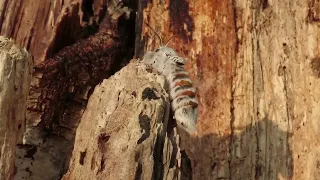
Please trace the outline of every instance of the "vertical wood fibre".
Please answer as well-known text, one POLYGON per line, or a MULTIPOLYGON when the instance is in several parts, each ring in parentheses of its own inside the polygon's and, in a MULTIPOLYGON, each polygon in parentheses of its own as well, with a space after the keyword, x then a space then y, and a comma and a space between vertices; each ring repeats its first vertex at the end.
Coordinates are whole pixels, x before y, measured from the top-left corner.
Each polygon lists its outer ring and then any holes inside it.
POLYGON ((82 15, 79 10, 80 5, 78 0, 50 0, 46 1, 38 0, 1 0, 0 5, 0 35, 7 37, 13 38, 18 45, 27 49, 33 57, 36 64, 42 62, 46 58, 56 52, 50 52, 51 50, 49 46, 54 46, 56 42, 61 46, 65 46, 74 43, 80 30, 80 23, 85 23, 79 19, 82 15), (64 27, 56 27, 61 21, 66 21, 69 23, 61 23, 64 27), (59 34, 59 30, 64 29, 64 34, 59 34), (55 36, 59 36, 64 39, 62 40, 55 36))
MULTIPOLYGON (((192 161, 193 179, 207 178, 216 179, 316 179, 320 172, 317 166, 319 162, 319 107, 319 63, 319 2, 315 0, 274 1, 260 0, 242 1, 238 0, 230 1, 161 1, 153 0, 140 3, 141 10, 140 19, 154 27, 166 39, 174 35, 174 40, 169 46, 177 50, 181 56, 189 58, 188 69, 196 83, 200 105, 200 113, 197 126, 198 134, 188 137, 182 135, 182 141, 192 161)), ((139 45, 140 51, 153 50, 158 46, 159 42, 154 34, 145 24, 141 23, 142 37, 139 45)))
POLYGON ((0 179, 12 179, 14 174, 15 165, 14 161, 15 161, 16 144, 21 142, 25 130, 26 108, 27 97, 29 90, 31 78, 31 63, 27 51, 16 46, 14 44, 12 40, 0 36, 0 179))
MULTIPOLYGON (((150 1, 139 4, 143 9, 140 18, 156 29, 164 39, 168 39, 172 36, 175 36, 169 46, 175 49, 181 56, 190 59, 186 66, 191 75, 191 77, 197 88, 200 108, 197 129, 199 135, 190 137, 185 136, 181 139, 185 144, 186 149, 193 162, 193 166, 194 178, 207 177, 219 178, 229 176, 228 154, 229 154, 229 136, 232 132, 230 127, 232 110, 231 99, 232 67, 232 63, 234 60, 236 49, 236 37, 232 1, 200 1, 190 2, 183 0, 178 1, 150 1), (212 154, 219 154, 215 159, 212 154), (200 157, 198 153, 202 154, 200 157)), ((151 50, 159 46, 159 42, 154 34, 146 24, 142 23, 141 51, 151 50)))

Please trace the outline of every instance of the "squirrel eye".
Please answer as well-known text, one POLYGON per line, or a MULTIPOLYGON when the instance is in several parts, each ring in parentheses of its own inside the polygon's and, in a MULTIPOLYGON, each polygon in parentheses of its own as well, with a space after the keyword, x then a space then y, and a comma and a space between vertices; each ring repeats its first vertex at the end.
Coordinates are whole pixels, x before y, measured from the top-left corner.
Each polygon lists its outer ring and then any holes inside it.
POLYGON ((160 50, 160 49, 159 48, 154 51, 157 52, 160 50))

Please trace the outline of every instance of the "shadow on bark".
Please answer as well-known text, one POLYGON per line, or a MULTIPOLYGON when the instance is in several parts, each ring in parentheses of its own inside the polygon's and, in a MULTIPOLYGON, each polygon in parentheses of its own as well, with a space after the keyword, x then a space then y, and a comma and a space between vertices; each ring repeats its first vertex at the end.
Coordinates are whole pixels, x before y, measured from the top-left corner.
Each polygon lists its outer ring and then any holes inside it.
MULTIPOLYGON (((292 179, 293 173, 293 160, 291 147, 289 142, 291 134, 279 128, 279 126, 273 120, 264 119, 253 125, 249 125, 240 132, 235 134, 231 139, 230 136, 222 136, 215 134, 211 134, 200 137, 189 139, 192 138, 184 134, 181 135, 182 139, 182 149, 185 149, 191 160, 192 167, 189 167, 183 164, 188 171, 193 173, 193 179, 205 178, 222 179, 279 179, 279 177, 286 179, 292 179)), ((186 179, 191 179, 191 175, 186 175, 190 178, 183 178, 186 179)))

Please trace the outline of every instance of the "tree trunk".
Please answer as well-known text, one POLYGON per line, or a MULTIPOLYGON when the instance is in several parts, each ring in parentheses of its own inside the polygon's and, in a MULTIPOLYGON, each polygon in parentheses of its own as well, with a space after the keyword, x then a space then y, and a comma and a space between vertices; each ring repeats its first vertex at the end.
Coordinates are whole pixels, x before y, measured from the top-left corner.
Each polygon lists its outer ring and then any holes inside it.
MULTIPOLYGON (((136 57, 142 57, 146 51, 156 49, 160 45, 157 36, 146 23, 152 27, 166 40, 174 36, 169 46, 176 50, 178 54, 189 59, 187 67, 196 88, 199 101, 199 115, 196 134, 190 135, 179 132, 180 141, 163 136, 163 143, 169 140, 171 144, 177 144, 179 148, 174 150, 161 150, 152 147, 153 143, 146 141, 147 150, 158 150, 163 157, 170 152, 167 158, 181 163, 170 163, 171 167, 162 166, 163 173, 167 167, 182 176, 171 176, 178 178, 192 177, 194 179, 316 179, 319 175, 320 127, 319 118, 320 106, 318 102, 320 95, 317 91, 320 78, 320 60, 318 43, 320 15, 320 3, 315 0, 293 0, 279 1, 257 0, 244 1, 236 0, 215 0, 205 1, 167 0, 139 1, 130 8, 137 12, 134 36, 132 27, 110 32, 119 32, 118 38, 111 38, 115 43, 105 48, 99 56, 95 56, 100 46, 91 46, 87 49, 82 47, 83 57, 89 57, 90 62, 83 60, 72 61, 76 56, 66 56, 72 63, 65 65, 65 61, 57 61, 62 54, 68 54, 64 47, 69 46, 72 51, 84 41, 94 42, 87 36, 96 34, 94 19, 101 27, 101 17, 109 1, 101 0, 64 1, 56 0, 38 3, 14 0, 0 2, 0 34, 12 37, 21 45, 26 46, 33 56, 36 63, 43 63, 51 71, 43 71, 35 78, 48 77, 64 77, 63 81, 52 78, 46 84, 29 97, 36 97, 37 111, 28 111, 31 115, 28 122, 43 122, 46 126, 56 119, 73 133, 87 104, 87 97, 71 105, 66 97, 70 98, 70 90, 73 93, 71 99, 78 97, 75 92, 84 92, 90 95, 89 90, 122 67, 132 56, 124 53, 134 48, 136 57), (96 71, 86 71, 93 83, 83 83, 78 79, 79 70, 95 68, 107 73, 100 76, 90 73, 96 71), (99 64, 110 50, 123 60, 115 61, 113 56, 106 58, 116 64, 112 70, 99 64), (38 103, 38 97, 46 97, 55 91, 53 100, 44 99, 48 104, 38 103), (135 44, 123 43, 133 38, 135 38, 135 44), (64 76, 66 72, 71 72, 68 76, 64 76)), ((87 133, 84 126, 88 121, 90 113, 98 111, 104 105, 94 106, 89 104, 80 123, 68 173, 65 178, 76 177, 75 173, 86 174, 100 172, 90 177, 100 177, 110 169, 101 170, 105 162, 113 162, 115 167, 121 166, 120 160, 112 159, 101 151, 98 141, 94 142, 80 135, 92 132, 97 135, 100 127, 90 127, 87 133), (95 147, 86 153, 82 163, 88 163, 86 158, 97 152, 97 158, 88 164, 79 165, 78 161, 83 155, 77 151, 86 152, 79 148, 86 142, 95 147), (100 165, 100 169, 94 166, 91 171, 89 164, 100 165)), ((144 157, 135 162, 128 154, 128 162, 136 165, 123 170, 143 179, 145 171, 155 171, 144 167, 144 157)), ((128 113, 127 118, 136 119, 134 128, 127 128, 126 133, 140 132, 139 119, 128 113)), ((120 82, 126 82, 130 76, 117 76, 120 82)), ((137 145, 136 149, 132 148, 128 152, 141 152, 141 145, 137 145)), ((93 100, 100 96, 105 102, 108 98, 101 94, 93 95, 93 100)), ((62 136, 72 140, 75 134, 66 135, 62 132, 62 136)), ((112 130, 110 139, 116 135, 117 128, 112 130)), ((167 137, 174 136, 174 130, 167 132, 167 137)), ((133 1, 123 0, 124 5, 133 4, 133 1)), ((117 169, 110 172, 114 175, 121 172, 117 169)), ((129 23, 118 20, 116 25, 129 23)), ((100 93, 102 85, 94 91, 100 93)), ((131 65, 131 70, 126 70, 135 74, 131 65)), ((126 84, 139 83, 139 80, 126 84)), ((170 176, 152 176, 165 178, 170 176)), ((112 124, 118 124, 109 119, 112 124)), ((63 126, 57 126, 58 131, 63 126)), ((156 133, 149 136, 156 137, 156 133)))
POLYGON ((69 45, 75 42, 77 33, 80 29, 80 18, 76 9, 79 9, 79 4, 74 0, 60 0, 46 1, 38 0, 32 1, 28 0, 24 1, 18 0, 1 0, 0 5, 0 34, 4 36, 13 38, 17 44, 23 47, 26 47, 34 58, 36 64, 43 61, 48 55, 52 55, 53 53, 47 52, 52 43, 54 43, 58 28, 56 25, 62 20, 69 17, 68 23, 63 24, 63 29, 67 29, 69 31, 64 31, 63 35, 63 43, 60 39, 61 46, 69 45))
POLYGON ((173 41, 169 46, 175 49, 181 56, 189 58, 189 64, 188 69, 197 87, 200 104, 200 113, 197 126, 198 135, 192 137, 182 136, 182 141, 192 163, 193 179, 317 179, 320 172, 317 166, 319 159, 319 108, 317 86, 319 79, 319 49, 318 44, 319 24, 319 2, 314 0, 292 1, 261 1, 257 0, 245 1, 186 1, 182 0, 174 1, 159 1, 143 1, 139 3, 140 10, 138 14, 141 36, 136 42, 137 52, 142 55, 146 50, 154 50, 159 44, 156 36, 144 22, 149 23, 163 37, 167 39, 174 35, 173 41))
POLYGON ((32 66, 30 57, 25 49, 21 49, 14 45, 13 41, 0 36, 0 149, 0 179, 3 180, 13 178, 15 167, 15 161, 16 145, 18 142, 22 142, 22 138, 25 128, 26 108, 27 98, 29 90, 31 78, 31 70, 32 66))

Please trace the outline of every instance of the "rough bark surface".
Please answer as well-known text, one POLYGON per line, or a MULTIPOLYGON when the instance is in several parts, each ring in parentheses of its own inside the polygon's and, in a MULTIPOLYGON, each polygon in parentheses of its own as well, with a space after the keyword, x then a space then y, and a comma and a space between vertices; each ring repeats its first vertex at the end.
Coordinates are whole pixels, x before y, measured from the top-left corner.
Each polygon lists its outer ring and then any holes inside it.
MULTIPOLYGON (((134 33, 129 33, 122 31, 133 24, 121 15, 131 13, 127 7, 123 12, 119 1, 99 0, 65 0, 35 1, 5 0, 0 2, 0 34, 14 39, 16 43, 27 48, 31 53, 36 66, 33 72, 33 79, 28 104, 27 122, 28 126, 24 143, 17 146, 16 172, 15 179, 60 179, 68 166, 70 151, 74 138, 74 133, 87 103, 87 99, 95 85, 118 70, 124 59, 129 60, 132 56, 133 46, 129 48, 125 47, 129 35, 134 40, 134 33), (126 58, 129 53, 130 57, 126 58)), ((130 21, 134 22, 134 15, 130 21)))
POLYGON ((175 36, 169 46, 176 50, 183 57, 188 58, 187 70, 189 71, 194 84, 197 88, 197 94, 199 101, 199 114, 197 126, 197 134, 189 136, 181 133, 181 148, 186 150, 186 155, 190 157, 192 164, 193 179, 226 179, 236 177, 232 175, 230 169, 234 167, 230 162, 232 158, 230 155, 233 135, 233 118, 232 84, 233 70, 234 66, 237 41, 234 19, 234 10, 232 1, 197 1, 193 2, 181 0, 177 1, 146 1, 146 3, 140 3, 138 17, 141 22, 141 36, 140 43, 136 44, 137 53, 141 54, 147 50, 153 50, 158 46, 158 41, 155 35, 145 23, 146 22, 156 29, 164 39, 175 36))
POLYGON ((50 136, 45 132, 41 131, 39 128, 27 126, 25 134, 25 140, 23 144, 18 144, 16 151, 16 157, 15 161, 16 171, 14 178, 14 180, 32 179, 33 180, 56 180, 61 179, 62 175, 65 174, 68 168, 69 161, 73 145, 70 141, 65 139, 64 137, 54 136, 50 136))
MULTIPOLYGON (((0 34, 4 36, 13 38, 17 44, 22 47, 26 47, 27 49, 34 58, 36 63, 41 62, 45 59, 46 55, 46 51, 43 50, 49 47, 50 41, 54 36, 55 26, 57 22, 61 20, 60 17, 64 17, 60 14, 68 14, 68 6, 73 2, 77 2, 74 0, 58 0, 46 1, 38 0, 34 1, 8 0, 2 0, 0 3, 0 34)), ((74 23, 66 24, 66 26, 72 27, 65 37, 69 37, 64 41, 67 43, 71 41, 74 36, 75 32, 79 31, 79 28, 75 28, 74 24, 76 23, 80 24, 80 19, 78 16, 78 20, 74 19, 74 23), (67 36, 68 33, 71 36, 67 36)), ((79 8, 79 3, 76 7, 79 8)))
POLYGON ((314 0, 266 1, 255 0, 245 1, 235 0, 221 1, 217 0, 211 1, 200 0, 196 1, 174 0, 156 1, 143 1, 139 2, 138 23, 141 27, 138 32, 142 34, 136 41, 136 53, 140 55, 148 49, 154 50, 158 45, 156 36, 149 37, 155 34, 143 22, 147 22, 152 26, 165 38, 176 36, 170 45, 182 56, 190 59, 188 68, 198 89, 199 107, 200 113, 197 126, 197 134, 190 137, 181 135, 182 143, 191 159, 193 179, 317 179, 319 174, 319 136, 319 100, 320 95, 318 91, 319 77, 319 2, 314 0))
MULTIPOLYGON (((202 0, 193 1, 179 0, 137 1, 139 10, 137 12, 135 54, 141 57, 148 50, 154 50, 160 42, 145 22, 149 23, 166 39, 175 36, 169 46, 175 49, 181 56, 189 59, 187 66, 198 92, 199 106, 200 112, 197 127, 197 133, 190 136, 179 132, 180 139, 169 130, 169 139, 163 137, 162 142, 169 143, 167 153, 163 153, 164 160, 165 155, 172 156, 177 151, 177 161, 181 161, 180 178, 191 178, 190 173, 193 179, 315 179, 319 178, 320 124, 318 120, 320 115, 319 93, 320 69, 319 39, 320 5, 319 0, 291 0, 279 1, 257 0, 214 0, 210 1, 202 0), (175 146, 182 148, 177 150, 175 146)), ((74 43, 80 39, 85 39, 90 35, 96 33, 93 21, 100 22, 105 6, 105 0, 63 1, 59 0, 32 2, 34 1, 5 0, 0 2, 0 33, 14 38, 19 44, 28 47, 37 64, 49 57, 54 59, 57 52, 63 53, 63 47, 74 43)), ((80 172, 84 177, 95 178, 110 177, 123 171, 123 175, 132 174, 142 178, 150 177, 150 173, 160 172, 149 167, 145 169, 145 163, 154 165, 155 161, 144 161, 147 156, 142 156, 137 160, 122 162, 120 157, 113 167, 121 167, 130 163, 135 164, 127 169, 113 169, 113 174, 106 175, 110 170, 107 165, 109 159, 116 160, 100 148, 115 148, 116 139, 125 139, 123 134, 137 133, 131 136, 137 138, 146 131, 141 132, 137 114, 119 114, 118 119, 135 119, 136 121, 113 122, 109 115, 104 114, 113 125, 121 129, 101 130, 112 135, 100 133, 100 127, 96 124, 87 121, 91 118, 98 122, 103 121, 94 112, 104 112, 96 98, 107 99, 100 94, 103 88, 109 90, 119 88, 100 85, 92 101, 89 105, 80 127, 69 172, 64 178, 78 177, 75 173, 80 172), (85 132, 83 125, 92 128, 85 132), (88 147, 87 142, 95 148, 88 147), (103 142, 99 144, 99 136, 103 142), (87 150, 79 148, 87 146, 87 150)), ((80 119, 87 100, 79 108, 63 103, 70 110, 60 112, 66 119, 80 119), (67 114, 63 112, 77 112, 67 114)), ((149 138, 135 146, 137 152, 143 149, 151 153, 153 145, 149 140, 157 136, 150 133, 149 138)), ((72 69, 60 71, 65 63, 61 63, 58 68, 53 65, 51 71, 41 74, 47 77, 53 77, 60 72, 68 72, 72 69)), ((64 83, 59 85, 64 92, 73 91, 73 84, 64 83)), ((74 130, 77 126, 77 121, 70 120, 66 124, 74 130)), ((49 82, 47 92, 51 92, 57 84, 49 82)), ((128 84, 136 82, 134 78, 122 75, 123 80, 133 78, 128 84)), ((83 98, 87 91, 84 85, 83 90, 78 97, 83 98)), ((50 111, 47 115, 49 123, 54 117, 50 111)), ((123 152, 133 152, 133 140, 131 146, 123 152)), ((141 90, 140 86, 127 86, 133 88, 141 90)), ((167 166, 163 166, 164 172, 169 172, 167 166)), ((86 63, 76 67, 89 67, 86 63)), ((61 110, 60 106, 57 100, 56 109, 61 110)), ((133 32, 127 28, 122 33, 133 32)), ((126 154, 125 158, 130 159, 131 155, 126 154)), ((130 99, 129 92, 124 94, 130 99)), ((154 100, 160 104, 162 100, 154 100)), ((177 171, 171 168, 175 175, 177 171)), ((168 178, 163 173, 162 178, 168 178)), ((39 119, 33 118, 34 122, 39 119)))
POLYGON ((13 178, 15 166, 14 165, 16 149, 16 145, 18 142, 22 142, 22 137, 25 129, 25 125, 27 97, 28 96, 31 79, 31 74, 32 64, 31 59, 26 50, 17 46, 15 46, 13 41, 2 36, 0 36, 0 150, 0 178, 1 180, 13 178))
MULTIPOLYGON (((121 48, 118 31, 109 27, 110 28, 102 28, 96 35, 80 41, 73 45, 64 48, 55 56, 37 65, 34 74, 35 77, 32 85, 28 107, 29 112, 28 119, 29 124, 36 125, 49 131, 57 130, 52 126, 62 126, 59 134, 63 134, 62 127, 73 129, 78 125, 79 118, 83 112, 88 97, 89 91, 104 78, 109 77, 114 69, 119 65, 119 56, 121 48), (52 122, 55 117, 56 122, 52 122)), ((115 24, 110 19, 104 23, 115 24)), ((71 135, 65 135, 71 139, 73 134, 71 130, 71 135)))
POLYGON ((62 179, 93 179, 91 180, 101 179, 173 179, 178 177, 179 173, 176 167, 176 158, 179 157, 176 144, 174 144, 177 138, 173 131, 169 138, 165 137, 169 112, 168 94, 166 93, 164 77, 148 73, 145 65, 137 62, 133 62, 117 73, 97 86, 89 100, 88 105, 77 130, 73 154, 68 172, 62 179))
MULTIPOLYGON (((87 100, 94 87, 104 79, 110 76, 124 64, 128 61, 126 55, 130 54, 130 50, 127 49, 127 36, 120 32, 124 26, 120 25, 120 18, 128 23, 128 17, 131 11, 126 7, 121 6, 115 3, 100 4, 104 14, 105 15, 97 17, 96 21, 99 22, 97 32, 87 38, 78 40, 77 42, 69 46, 63 48, 56 54, 50 58, 38 64, 34 69, 34 77, 31 88, 28 107, 27 121, 29 125, 37 126, 44 129, 49 132, 63 136, 73 141, 75 130, 86 106, 87 100)), ((69 29, 63 29, 64 31, 60 29, 58 35, 69 29)), ((57 27, 63 26, 64 23, 60 22, 57 27)), ((51 49, 58 48, 53 45, 51 49)), ((68 18, 65 22, 72 21, 68 18)))
POLYGON ((27 122, 28 126, 24 144, 19 144, 17 148, 16 173, 15 179, 60 179, 68 168, 71 153, 74 139, 74 134, 86 106, 88 98, 96 85, 119 69, 127 58, 127 55, 133 52, 133 48, 126 48, 128 36, 132 34, 123 32, 126 27, 131 25, 132 18, 128 20, 131 10, 114 1, 83 1, 80 12, 78 3, 73 3, 62 12, 55 26, 54 34, 48 45, 44 50, 55 54, 44 61, 37 64, 34 69, 33 73, 34 77, 31 85, 31 89, 28 104, 27 122), (69 38, 67 34, 75 32, 74 37, 77 37, 77 42, 69 46, 64 47, 69 38), (77 15, 82 13, 83 20, 91 22, 80 27, 79 24, 79 15, 77 15), (73 31, 81 29, 80 34, 73 31))

